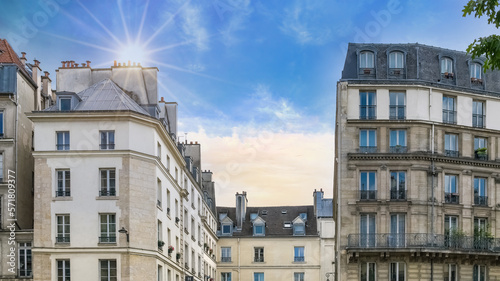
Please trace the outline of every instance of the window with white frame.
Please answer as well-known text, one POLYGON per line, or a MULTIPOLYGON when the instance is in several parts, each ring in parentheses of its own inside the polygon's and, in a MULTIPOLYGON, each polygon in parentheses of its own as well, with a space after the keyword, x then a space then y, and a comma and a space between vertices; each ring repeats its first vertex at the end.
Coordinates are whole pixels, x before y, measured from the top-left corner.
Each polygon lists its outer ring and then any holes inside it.
POLYGON ((454 134, 450 134, 446 133, 445 136, 445 155, 448 156, 453 157, 457 157, 459 156, 458 141, 458 135, 454 134))
POLYGON ((221 247, 221 262, 231 262, 231 247, 221 247))
POLYGON ((221 275, 221 281, 231 281, 231 273, 229 272, 222 272, 221 275))
POLYGON ((115 148, 115 132, 113 131, 100 131, 100 149, 105 150, 111 150, 115 148))
POLYGON ((404 53, 399 51, 394 51, 389 54, 389 68, 404 68, 404 53))
POLYGON ((264 236, 265 234, 265 224, 263 223, 254 223, 253 226, 253 235, 256 236, 264 236))
POLYGON ((371 129, 361 129, 359 135, 359 152, 364 153, 373 153, 377 152, 376 131, 377 130, 371 129))
POLYGON ((474 203, 475 205, 486 206, 488 205, 487 190, 487 179, 482 177, 474 177, 474 203))
POLYGON ((254 262, 264 262, 264 248, 262 247, 255 247, 254 250, 254 262))
POLYGON ((100 169, 100 190, 99 195, 102 196, 116 196, 116 173, 115 169, 111 169, 105 168, 107 169, 100 169))
POLYGON ((472 125, 473 127, 484 128, 485 124, 484 119, 485 121, 485 113, 484 115, 485 110, 485 106, 483 101, 473 101, 473 108, 472 121, 472 125))
POLYGON ((361 171, 360 174, 360 200, 373 200, 377 199, 377 193, 376 176, 376 172, 374 171, 361 171))
POLYGON ((114 260, 99 260, 100 281, 117 281, 117 264, 116 260, 112 259, 114 260))
POLYGON ((471 63, 470 68, 470 77, 476 79, 481 79, 482 77, 482 65, 478 63, 471 63))
POLYGON ((57 231, 56 242, 59 243, 69 243, 70 241, 70 217, 69 213, 64 215, 56 215, 57 227, 57 231))
POLYGON ((99 242, 102 243, 116 243, 116 218, 115 214, 100 214, 100 233, 99 242))
POLYGON ((364 262, 366 263, 361 263, 360 276, 360 280, 363 281, 375 281, 376 279, 376 264, 373 262, 364 262))
POLYGON ((487 270, 486 272, 486 267, 485 265, 481 265, 475 264, 473 268, 473 281, 483 281, 488 280, 486 276, 487 270))
POLYGON ((18 260, 19 266, 18 270, 20 278, 21 277, 31 277, 32 275, 32 251, 31 246, 32 246, 31 242, 21 242, 23 243, 19 243, 19 262, 18 260))
POLYGON ((57 280, 60 281, 70 281, 71 279, 70 260, 57 260, 57 280))
POLYGON ((458 180, 458 176, 456 175, 455 175, 446 174, 445 177, 445 187, 444 185, 445 193, 445 203, 459 204, 458 180))
POLYGON ((60 132, 56 132, 56 149, 59 150, 69 150, 70 148, 70 135, 69 131, 58 131, 60 132))
POLYGON ((405 118, 405 93, 403 92, 390 92, 390 96, 389 97, 390 101, 389 108, 390 110, 389 115, 390 119, 400 120, 404 120, 405 118))
POLYGON ((293 235, 296 236, 301 236, 305 235, 305 224, 301 222, 295 222, 297 223, 293 223, 293 235))
POLYGON ((390 175, 391 177, 390 196, 391 200, 406 200, 406 172, 404 171, 391 171, 390 175))
POLYGON ((60 97, 59 100, 59 110, 62 111, 67 111, 71 110, 71 107, 72 101, 71 97, 60 97))
POLYGON ((375 214, 360 214, 360 246, 365 247, 371 247, 375 246, 376 223, 375 218, 375 214))
POLYGON ((305 277, 305 273, 303 272, 295 272, 294 275, 294 281, 303 281, 305 280, 304 275, 305 277))
POLYGON ((444 268, 448 270, 446 271, 445 272, 445 277, 447 281, 457 281, 458 275, 458 273, 457 264, 446 264, 448 265, 444 268))
POLYGON ((457 116, 456 107, 457 109, 456 102, 456 98, 454 97, 447 96, 443 96, 442 106, 443 112, 443 123, 452 124, 456 124, 457 116))
POLYGON ((394 262, 390 263, 390 281, 405 281, 405 263, 403 262, 394 262))
POLYGON ((404 153, 407 151, 406 134, 406 129, 393 129, 395 130, 390 130, 390 152, 393 153, 404 153))
POLYGON ((488 160, 487 159, 487 138, 481 137, 474 137, 474 149, 476 157, 476 159, 488 160))
POLYGON ((376 93, 374 92, 361 92, 359 93, 360 99, 360 119, 370 119, 368 120, 376 119, 376 93))
POLYGON ((374 68, 374 53, 370 51, 364 51, 360 52, 360 68, 374 68))
POLYGON ((254 273, 254 281, 264 281, 264 273, 254 273))
POLYGON ((162 184, 160 179, 157 179, 157 206, 161 208, 162 206, 162 184))
POLYGON ((305 261, 304 250, 305 248, 302 246, 295 246, 294 249, 294 262, 303 262, 305 261))
POLYGON ((443 57, 442 59, 441 57, 441 72, 442 74, 449 73, 453 73, 453 61, 451 58, 447 57, 443 57))
POLYGON ((3 138, 4 136, 4 110, 0 110, 0 138, 3 138))
POLYGON ((4 164, 3 166, 4 160, 4 156, 3 158, 4 154, 2 153, 0 153, 0 182, 4 182, 4 164))
POLYGON ((70 170, 58 170, 56 171, 57 177, 57 184, 56 197, 62 197, 71 196, 71 192, 70 183, 71 183, 70 176, 70 170))

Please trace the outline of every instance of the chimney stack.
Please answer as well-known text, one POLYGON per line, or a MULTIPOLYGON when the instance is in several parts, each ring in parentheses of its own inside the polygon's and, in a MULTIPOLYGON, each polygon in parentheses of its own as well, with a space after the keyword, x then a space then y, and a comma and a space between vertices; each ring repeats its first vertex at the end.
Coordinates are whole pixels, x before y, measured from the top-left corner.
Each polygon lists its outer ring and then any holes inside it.
POLYGON ((240 194, 236 192, 236 228, 240 230, 242 229, 242 225, 245 220, 247 203, 248 201, 246 195, 246 191, 244 191, 240 194))
POLYGON ((86 63, 88 68, 90 68, 90 63, 92 62, 87 60, 86 63))
POLYGON ((22 56, 20 59, 23 65, 26 65, 26 60, 27 60, 25 56, 26 54, 26 52, 21 52, 22 56))

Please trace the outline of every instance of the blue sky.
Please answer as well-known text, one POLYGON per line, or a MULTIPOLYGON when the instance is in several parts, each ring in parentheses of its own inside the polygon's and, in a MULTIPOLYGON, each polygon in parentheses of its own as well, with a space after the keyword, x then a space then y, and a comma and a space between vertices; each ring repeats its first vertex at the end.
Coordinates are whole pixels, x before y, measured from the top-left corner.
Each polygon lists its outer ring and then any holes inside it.
POLYGON ((336 83, 340 78, 348 42, 420 43, 463 51, 474 38, 499 32, 481 19, 463 18, 461 13, 466 0, 420 1, 390 0, 386 1, 298 0, 281 1, 211 0, 121 1, 117 0, 85 1, 64 0, 16 1, 0 0, 0 37, 8 39, 18 53, 25 51, 29 60, 39 59, 42 69, 50 72, 53 80, 61 61, 72 60, 80 63, 90 59, 92 67, 109 67, 115 59, 123 58, 123 49, 132 46, 144 50, 146 58, 141 61, 143 66, 158 66, 159 95, 179 103, 179 123, 182 140, 186 131, 188 141, 202 142, 204 169, 213 170, 219 193, 218 204, 234 205, 234 192, 247 190, 251 205, 312 204, 312 191, 323 187, 326 196, 332 196, 334 119, 336 83))

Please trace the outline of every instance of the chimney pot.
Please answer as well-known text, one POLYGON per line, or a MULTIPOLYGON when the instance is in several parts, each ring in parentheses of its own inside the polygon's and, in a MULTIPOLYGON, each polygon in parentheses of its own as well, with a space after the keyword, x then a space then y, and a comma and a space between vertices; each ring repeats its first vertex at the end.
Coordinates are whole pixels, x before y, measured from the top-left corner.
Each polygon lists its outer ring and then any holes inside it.
POLYGON ((190 144, 192 145, 193 143, 191 140, 190 144))
POLYGON ((161 97, 161 102, 164 102, 164 97, 161 97))
POLYGON ((49 72, 48 71, 44 71, 45 77, 49 77, 49 72))
POLYGON ((121 63, 118 63, 118 66, 121 66, 121 63))
POLYGON ((141 65, 141 63, 138 63, 139 68, 141 65))
POLYGON ((133 66, 136 66, 136 62, 133 62, 133 66))
POLYGON ((198 144, 197 140, 196 142, 195 140, 195 144, 198 144))
POLYGON ((128 62, 128 66, 130 66, 131 65, 131 61, 129 60, 128 62))
POLYGON ((83 66, 81 67, 86 67, 86 64, 84 63, 80 64, 83 66))
POLYGON ((74 66, 77 67, 80 65, 77 63, 75 63, 74 66))
POLYGON ((38 67, 40 63, 38 60, 34 59, 34 65, 38 67))
POLYGON ((117 64, 117 61, 115 59, 114 61, 114 65, 116 68, 117 64))
POLYGON ((26 56, 26 52, 21 52, 23 60, 24 59, 26 59, 25 54, 26 56))
POLYGON ((92 62, 87 60, 86 63, 87 63, 87 67, 91 68, 90 67, 90 63, 92 62))

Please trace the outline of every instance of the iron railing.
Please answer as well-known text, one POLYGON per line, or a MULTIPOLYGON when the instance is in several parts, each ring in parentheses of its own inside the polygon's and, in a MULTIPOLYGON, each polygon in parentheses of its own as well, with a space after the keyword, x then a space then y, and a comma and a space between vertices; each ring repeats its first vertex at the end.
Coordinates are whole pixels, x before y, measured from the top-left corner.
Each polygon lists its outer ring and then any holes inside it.
POLYGON ((68 235, 64 235, 66 236, 56 236, 56 243, 69 243, 70 241, 70 236, 68 235))
POLYGON ((221 257, 221 262, 231 262, 231 257, 221 257))
POLYGON ((404 120, 405 118, 405 106, 403 105, 390 105, 390 116, 389 118, 393 120, 404 120))
POLYGON ((459 194, 457 193, 445 193, 445 203, 454 204, 459 204, 459 194))
POLYGON ((406 200, 407 198, 407 191, 403 189, 391 189, 390 192, 391 200, 406 200))
POLYGON ((359 152, 362 153, 376 153, 377 151, 377 146, 360 146, 359 148, 359 152))
POLYGON ((115 149, 115 144, 113 143, 102 143, 104 144, 100 144, 100 149, 103 150, 111 150, 115 149))
POLYGON ((484 122, 485 116, 481 114, 473 114, 472 117, 472 126, 475 127, 480 128, 484 128, 484 122))
POLYGON ((56 144, 57 151, 58 150, 68 150, 70 149, 70 145, 68 144, 56 144))
POLYGON ((359 196, 360 200, 376 200, 377 198, 377 190, 359 190, 359 196))
POLYGON ((304 256, 295 256, 294 258, 294 262, 304 262, 305 258, 304 260, 304 256))
POLYGON ((488 159, 488 155, 485 153, 479 153, 476 151, 475 150, 474 155, 476 157, 473 157, 477 160, 487 161, 488 159))
POLYGON ((392 248, 396 249, 400 248, 409 249, 420 248, 446 250, 488 252, 500 253, 500 239, 475 236, 446 235, 442 234, 418 233, 392 234, 388 233, 382 234, 379 233, 375 234, 349 234, 347 249, 371 249, 392 248))
POLYGON ((99 192, 99 196, 116 196, 116 191, 113 187, 113 189, 101 189, 99 192))
POLYGON ((407 146, 395 145, 397 146, 390 146, 389 148, 389 152, 392 153, 407 153, 407 146))
POLYGON ((475 205, 486 206, 488 205, 488 198, 489 197, 485 196, 474 195, 474 203, 475 205))
POLYGON ((376 105, 360 105, 360 119, 368 120, 372 120, 376 119, 376 105))
POLYGON ((99 243, 116 243, 116 236, 102 236, 100 237, 99 238, 99 243))
POLYGON ((449 157, 459 157, 459 151, 455 150, 445 150, 445 155, 449 157))
POLYGON ((66 197, 71 195, 71 193, 69 189, 65 190, 56 190, 56 197, 66 197))
POLYGON ((452 124, 456 124, 456 115, 457 117, 456 111, 453 110, 449 110, 443 109, 443 123, 452 124))

